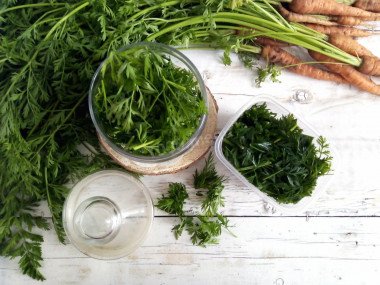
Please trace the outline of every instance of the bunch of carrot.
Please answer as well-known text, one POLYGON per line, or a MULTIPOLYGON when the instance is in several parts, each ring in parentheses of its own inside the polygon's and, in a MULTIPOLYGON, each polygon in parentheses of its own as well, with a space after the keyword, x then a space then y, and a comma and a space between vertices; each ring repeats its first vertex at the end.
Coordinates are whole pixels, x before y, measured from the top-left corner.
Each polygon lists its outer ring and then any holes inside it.
POLYGON ((344 51, 359 58, 358 63, 352 65, 344 63, 332 58, 325 54, 309 50, 310 56, 320 63, 324 65, 328 70, 323 69, 309 64, 304 64, 298 59, 281 48, 289 44, 285 42, 277 41, 267 36, 257 38, 255 42, 262 46, 262 56, 272 63, 278 63, 287 67, 292 71, 309 77, 354 85, 361 89, 380 96, 380 86, 371 80, 370 76, 380 76, 380 59, 378 58, 354 39, 357 37, 364 37, 371 36, 373 33, 354 26, 364 26, 366 21, 371 21, 380 20, 380 0, 374 0, 276 0, 274 1, 269 1, 272 5, 276 6, 279 13, 288 21, 300 23, 309 28, 322 34, 324 40, 344 51))

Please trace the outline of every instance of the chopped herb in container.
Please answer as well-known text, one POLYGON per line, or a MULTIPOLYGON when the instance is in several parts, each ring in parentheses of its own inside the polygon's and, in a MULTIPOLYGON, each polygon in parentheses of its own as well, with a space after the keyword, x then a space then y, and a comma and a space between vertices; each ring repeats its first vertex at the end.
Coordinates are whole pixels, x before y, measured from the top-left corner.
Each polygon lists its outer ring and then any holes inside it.
POLYGON ((266 102, 259 104, 255 104, 244 112, 231 126, 222 139, 222 151, 224 156, 228 161, 246 180, 281 204, 295 204, 305 197, 310 196, 315 188, 319 177, 329 173, 332 159, 326 139, 321 136, 315 138, 304 133, 304 130, 299 127, 297 119, 291 113, 280 116, 267 108, 266 102))
MULTIPOLYGON (((259 96, 249 104, 240 110, 221 132, 216 144, 216 153, 219 159, 240 179, 248 186, 256 191, 264 200, 281 209, 289 212, 306 206, 310 201, 316 197, 315 192, 317 184, 325 187, 330 182, 325 175, 330 172, 332 159, 331 150, 325 139, 317 133, 307 124, 296 117, 269 97, 259 96)), ((318 187, 319 194, 322 187, 318 187)))

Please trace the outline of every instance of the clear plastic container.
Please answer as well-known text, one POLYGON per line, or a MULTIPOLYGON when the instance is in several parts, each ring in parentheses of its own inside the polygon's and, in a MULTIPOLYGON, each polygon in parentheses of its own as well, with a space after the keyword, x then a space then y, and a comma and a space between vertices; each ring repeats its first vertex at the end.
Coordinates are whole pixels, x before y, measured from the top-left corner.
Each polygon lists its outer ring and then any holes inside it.
MULTIPOLYGON (((94 75, 90 86, 89 95, 89 105, 90 115, 93 122, 98 133, 106 143, 121 155, 140 165, 156 165, 159 163, 174 163, 178 161, 181 156, 192 148, 198 141, 206 125, 208 116, 205 112, 201 117, 198 127, 188 141, 176 149, 168 153, 155 156, 136 155, 123 149, 115 144, 110 137, 108 137, 99 117, 94 102, 95 91, 102 77, 102 68, 109 58, 107 58, 100 65, 94 75)), ((144 42, 140 43, 132 44, 119 49, 117 52, 122 52, 131 49, 148 49, 157 52, 170 58, 176 67, 190 71, 194 76, 200 90, 207 109, 209 105, 207 91, 201 75, 193 63, 182 53, 176 49, 163 44, 150 42, 144 42)))
MULTIPOLYGON (((278 203, 276 200, 260 190, 246 179, 225 157, 222 150, 222 145, 224 137, 232 126, 244 112, 252 107, 253 105, 266 103, 269 110, 275 113, 280 117, 289 114, 291 112, 277 101, 269 96, 265 95, 258 95, 251 100, 236 113, 227 123, 220 133, 216 141, 215 146, 216 157, 240 180, 247 186, 275 209, 285 213, 292 214, 303 211, 325 191, 332 181, 333 179, 332 171, 337 169, 338 165, 338 160, 337 153, 331 145, 331 142, 329 148, 331 157, 333 157, 332 162, 332 169, 329 174, 322 176, 318 178, 317 185, 310 196, 305 197, 295 204, 288 204, 278 203)), ((293 113, 297 121, 299 127, 302 128, 304 133, 318 139, 320 135, 314 128, 298 116, 293 113)))

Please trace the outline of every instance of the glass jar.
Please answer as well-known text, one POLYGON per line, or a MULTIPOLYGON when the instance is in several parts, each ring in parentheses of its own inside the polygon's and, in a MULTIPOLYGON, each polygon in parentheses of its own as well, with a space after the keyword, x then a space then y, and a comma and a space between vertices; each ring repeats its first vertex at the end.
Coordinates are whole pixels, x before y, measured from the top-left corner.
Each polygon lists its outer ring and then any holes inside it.
MULTIPOLYGON (((89 92, 89 106, 91 118, 99 135, 103 141, 119 154, 124 157, 138 164, 143 164, 152 165, 162 163, 168 163, 178 161, 179 158, 192 149, 199 139, 206 125, 208 114, 204 113, 200 116, 199 125, 190 138, 179 147, 167 153, 156 155, 141 155, 129 152, 117 145, 110 136, 108 136, 102 123, 99 117, 99 114, 95 106, 95 97, 97 88, 102 78, 102 69, 109 59, 108 58, 102 62, 102 63, 96 71, 91 84, 89 92)), ((205 105, 206 111, 208 108, 209 100, 203 80, 199 72, 191 61, 186 56, 176 49, 160 43, 144 42, 126 46, 116 51, 116 53, 139 48, 152 50, 168 57, 176 68, 184 69, 192 73, 196 82, 205 105)))
POLYGON ((136 250, 144 241, 147 236, 152 224, 154 213, 153 203, 150 194, 148 190, 141 181, 132 175, 124 171, 113 169, 108 169, 95 172, 85 177, 73 186, 64 203, 63 212, 63 225, 67 236, 70 241, 78 250, 91 257, 99 259, 115 259, 120 258, 129 254, 136 250))

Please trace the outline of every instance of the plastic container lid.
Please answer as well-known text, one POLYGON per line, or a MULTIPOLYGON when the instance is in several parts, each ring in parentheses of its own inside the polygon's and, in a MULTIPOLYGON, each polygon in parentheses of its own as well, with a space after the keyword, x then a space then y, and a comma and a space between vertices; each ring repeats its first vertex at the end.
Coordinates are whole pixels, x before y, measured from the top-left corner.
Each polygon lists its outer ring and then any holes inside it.
MULTIPOLYGON (((271 205, 277 210, 279 210, 284 213, 296 213, 304 210, 324 192, 333 180, 333 175, 326 175, 319 177, 315 188, 310 196, 305 197, 295 204, 288 204, 278 203, 276 200, 260 190, 246 179, 225 157, 222 150, 222 146, 224 137, 232 126, 244 112, 252 107, 253 105, 266 103, 269 110, 278 114, 279 117, 291 113, 291 112, 277 101, 271 97, 266 95, 258 95, 241 108, 227 123, 220 133, 215 144, 215 149, 216 157, 240 180, 248 187, 258 195, 266 202, 271 205)), ((314 128, 298 116, 293 113, 294 117, 297 118, 297 123, 299 127, 303 129, 303 133, 311 136, 315 138, 319 137, 320 135, 314 128)), ((338 168, 338 157, 337 153, 330 143, 329 150, 330 150, 330 154, 333 158, 331 163, 335 170, 338 168)))

